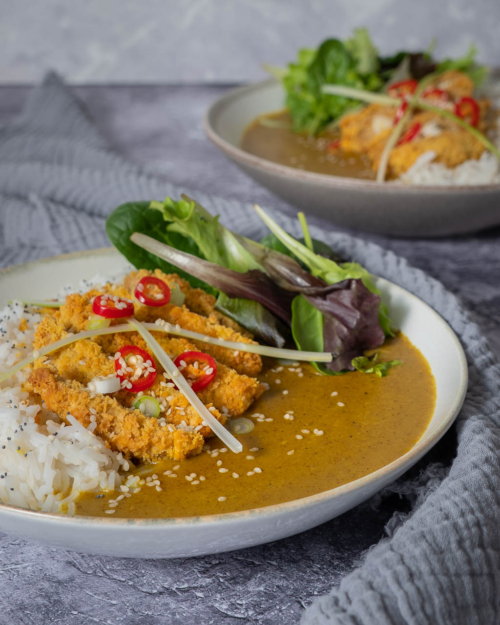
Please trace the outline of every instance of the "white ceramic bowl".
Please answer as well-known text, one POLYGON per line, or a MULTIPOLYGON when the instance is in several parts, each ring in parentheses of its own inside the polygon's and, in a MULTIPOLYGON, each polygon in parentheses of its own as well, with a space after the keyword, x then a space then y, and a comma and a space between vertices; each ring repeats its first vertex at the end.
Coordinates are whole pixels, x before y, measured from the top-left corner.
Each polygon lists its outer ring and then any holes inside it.
POLYGON ((260 83, 232 90, 220 98, 209 108, 204 121, 206 133, 213 143, 250 176, 279 196, 308 213, 315 214, 338 225, 374 233, 410 237, 432 237, 469 232, 500 224, 500 185, 464 186, 411 186, 393 182, 381 184, 374 181, 318 174, 278 164, 245 152, 239 147, 245 129, 257 116, 281 109, 284 105, 284 94, 281 85, 273 79, 260 83))
MULTIPOLYGON (((457 337, 443 319, 426 304, 405 290, 383 279, 377 279, 378 285, 397 325, 421 351, 431 366, 437 385, 437 404, 431 421, 424 435, 408 453, 390 464, 362 478, 340 487, 312 496, 287 503, 243 512, 202 517, 171 519, 129 519, 75 517, 29 511, 0 504, 0 531, 72 550, 107 555, 147 558, 167 558, 193 556, 229 551, 277 540, 301 532, 334 518, 364 501, 399 477, 425 454, 443 435, 452 424, 462 405, 467 387, 467 369, 465 356, 457 337)), ((69 284, 76 286, 82 278, 91 278, 105 270, 107 274, 120 273, 127 264, 115 250, 97 250, 52 258, 45 261, 16 266, 0 272, 0 306, 4 306, 8 300, 25 297, 40 298, 54 297, 62 286, 69 284)))

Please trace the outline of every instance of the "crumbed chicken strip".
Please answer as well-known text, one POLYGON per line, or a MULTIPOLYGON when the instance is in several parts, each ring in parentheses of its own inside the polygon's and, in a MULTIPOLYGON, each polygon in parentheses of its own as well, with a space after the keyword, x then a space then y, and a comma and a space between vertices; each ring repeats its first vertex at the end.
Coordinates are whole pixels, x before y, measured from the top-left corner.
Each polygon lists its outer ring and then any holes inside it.
MULTIPOLYGON (((483 144, 466 130, 457 125, 453 120, 449 120, 436 113, 417 109, 411 114, 406 123, 403 134, 416 124, 420 124, 420 132, 413 140, 395 146, 390 153, 387 173, 389 178, 396 178, 409 169, 423 153, 434 152, 433 162, 441 163, 447 167, 453 168, 468 160, 479 159, 486 149, 483 144)), ((373 169, 377 171, 382 153, 393 130, 397 107, 373 104, 345 116, 340 121, 342 149, 347 152, 365 153, 370 157, 373 169)), ((470 78, 459 72, 446 72, 431 83, 427 89, 443 89, 456 98, 472 95, 474 86, 470 78)), ((490 100, 482 99, 478 101, 480 112, 478 129, 485 134, 490 124, 490 100)), ((451 102, 440 105, 448 108, 453 112, 455 105, 451 102)))
POLYGON ((39 395, 48 409, 56 413, 61 419, 66 420, 68 414, 72 415, 87 428, 91 421, 91 409, 95 410, 96 424, 95 433, 105 440, 113 450, 121 452, 127 458, 131 457, 144 462, 155 462, 165 458, 180 460, 201 453, 205 439, 198 433, 176 429, 172 432, 167 426, 161 427, 156 419, 146 417, 140 411, 125 408, 115 398, 101 395, 91 396, 78 381, 66 381, 52 372, 46 366, 34 370, 29 379, 27 387, 30 391, 39 395))
MULTIPOLYGON (((223 364, 217 362, 217 372, 213 381, 204 389, 197 394, 205 405, 214 405, 218 410, 228 414, 233 417, 243 414, 263 392, 265 388, 257 379, 244 375, 239 374, 223 364)), ((113 354, 126 344, 133 344, 147 351, 148 347, 140 335, 135 333, 107 335, 95 338, 108 354, 113 354)), ((174 359, 185 351, 196 351, 197 347, 184 339, 170 338, 163 333, 153 332, 154 337, 169 356, 174 359)), ((160 380, 156 380, 153 390, 162 396, 163 391, 162 387, 157 388, 160 380)), ((188 366, 185 371, 189 374, 195 373, 188 366)))
MULTIPOLYGON (((86 387, 94 377, 113 375, 115 371, 114 356, 105 353, 100 345, 91 340, 81 340, 59 351, 50 358, 50 368, 54 368, 57 373, 65 379, 76 380, 86 387)), ((202 425, 202 419, 183 394, 172 386, 168 386, 160 372, 153 385, 146 390, 144 394, 164 398, 166 403, 166 409, 160 414, 167 422, 177 426, 183 424, 194 427, 201 426, 199 433, 206 438, 214 435, 208 426, 202 425)), ((130 407, 139 396, 124 390, 114 394, 117 400, 126 407, 130 407)), ((206 402, 202 399, 209 410, 221 423, 225 423, 227 417, 221 414, 210 402, 206 402)), ((118 335, 123 337, 122 347, 131 343, 127 339, 128 334, 118 335)), ((162 368, 153 356, 159 372, 162 368)), ((35 366, 37 367, 48 363, 39 362, 35 366)), ((148 350, 147 345, 143 344, 142 348, 148 350)))
MULTIPOLYGON (((190 311, 185 306, 181 307, 168 304, 160 307, 147 307, 135 301, 135 318, 144 322, 154 322, 160 318, 174 325, 178 324, 180 327, 212 337, 232 341, 247 343, 255 343, 237 332, 230 328, 213 323, 208 319, 190 311)), ((262 366, 262 361, 259 355, 230 350, 224 347, 200 341, 193 341, 199 350, 210 354, 218 361, 234 369, 239 373, 255 377, 260 373, 262 366)), ((66 330, 77 331, 85 331, 92 309, 91 299, 104 291, 92 290, 84 295, 76 294, 71 294, 67 296, 65 304, 59 309, 60 320, 66 330)), ((128 290, 121 286, 111 287, 110 291, 119 297, 130 298, 128 290)), ((120 319, 115 321, 120 324, 120 319)))
MULTIPOLYGON (((91 340, 80 341, 50 356, 52 361, 64 377, 69 377, 86 384, 97 375, 108 375, 114 372, 114 364, 109 358, 125 345, 133 344, 149 352, 149 348, 137 332, 98 336, 91 340), (100 352, 101 347, 105 354, 100 352)), ((238 373, 221 363, 217 363, 217 375, 210 385, 197 394, 207 407, 214 406, 217 410, 211 412, 220 420, 219 410, 233 417, 243 414, 264 391, 265 386, 255 379, 238 373)), ((64 337, 66 333, 56 314, 43 317, 35 332, 35 348, 39 349, 64 337)), ((164 333, 152 332, 167 354, 174 359, 184 351, 195 351, 197 347, 185 339, 168 337, 164 333)), ((159 396, 167 398, 173 395, 184 397, 180 392, 167 391, 160 383, 169 383, 159 375, 151 390, 159 396)), ((172 412, 165 420, 179 425, 183 420, 182 407, 176 408, 180 402, 175 402, 172 412)), ((186 415, 186 424, 196 426, 201 423, 198 413, 191 408, 186 415)), ((200 430, 205 437, 210 435, 211 431, 207 426, 200 430)))
POLYGON ((159 269, 152 271, 142 269, 135 272, 131 272, 124 280, 124 286, 130 293, 129 298, 133 294, 139 281, 145 277, 153 276, 165 282, 170 287, 177 285, 185 295, 185 304, 188 309, 195 313, 209 318, 212 323, 217 323, 230 328, 249 338, 253 338, 251 334, 237 323, 225 315, 215 310, 216 298, 212 295, 199 288, 194 288, 185 280, 176 274, 166 274, 159 269))

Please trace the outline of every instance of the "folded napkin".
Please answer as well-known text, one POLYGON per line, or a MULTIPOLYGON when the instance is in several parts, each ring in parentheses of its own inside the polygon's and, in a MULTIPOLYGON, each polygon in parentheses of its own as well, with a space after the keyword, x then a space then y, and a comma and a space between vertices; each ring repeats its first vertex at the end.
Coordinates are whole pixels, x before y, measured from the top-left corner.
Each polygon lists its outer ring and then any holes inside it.
MULTIPOLYGON (((407 288, 438 311, 458 334, 468 358, 470 383, 466 401, 457 422, 458 447, 449 473, 437 471, 432 464, 418 485, 406 487, 419 493, 411 513, 394 527, 392 535, 371 549, 360 566, 327 595, 315 600, 301 618, 304 625, 343 624, 492 624, 500 621, 500 368, 486 342, 455 296, 433 279, 393 254, 365 241, 312 227, 312 235, 328 243, 343 255, 366 265, 369 270, 407 288)), ((109 245, 103 226, 108 213, 123 201, 178 195, 183 190, 144 173, 112 152, 83 112, 80 105, 54 74, 32 96, 18 123, 0 130, 0 266, 57 254, 109 245)), ((262 237, 265 229, 248 205, 191 192, 226 225, 250 237, 262 237)), ((270 210, 283 227, 296 236, 300 235, 295 220, 270 210)), ((260 614, 258 623, 285 623, 276 611, 275 618, 260 614)), ((276 587, 275 604, 280 603, 280 590, 276 587)), ((232 623, 232 612, 220 617, 232 623)))

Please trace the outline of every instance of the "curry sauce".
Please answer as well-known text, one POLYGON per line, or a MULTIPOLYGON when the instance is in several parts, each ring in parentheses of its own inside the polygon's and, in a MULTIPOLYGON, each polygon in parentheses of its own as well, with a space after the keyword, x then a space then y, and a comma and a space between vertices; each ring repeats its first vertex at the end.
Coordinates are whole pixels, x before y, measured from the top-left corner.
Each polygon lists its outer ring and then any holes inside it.
POLYGON ((250 124, 243 137, 241 147, 244 151, 273 162, 299 169, 324 174, 365 179, 375 179, 375 173, 371 167, 371 162, 367 155, 352 152, 345 152, 337 148, 331 149, 339 141, 340 135, 336 130, 328 130, 317 137, 291 131, 292 121, 287 110, 259 117, 250 124))
MULTIPOLYGON (((326 491, 362 477, 392 462, 410 450, 423 434, 432 416, 436 399, 435 381, 426 360, 404 335, 400 334, 377 350, 381 360, 399 359, 405 364, 392 368, 385 378, 357 372, 329 377, 320 375, 308 364, 284 364, 268 361, 259 379, 270 386, 244 416, 256 423, 252 433, 238 436, 245 449, 239 454, 233 454, 214 438, 205 441, 210 451, 180 462, 169 460, 137 468, 143 481, 138 492, 121 499, 113 516, 127 518, 184 517, 233 512, 278 504, 326 491)), ((116 501, 115 492, 99 496, 87 492, 77 501, 77 515, 105 516, 110 501, 116 501)))

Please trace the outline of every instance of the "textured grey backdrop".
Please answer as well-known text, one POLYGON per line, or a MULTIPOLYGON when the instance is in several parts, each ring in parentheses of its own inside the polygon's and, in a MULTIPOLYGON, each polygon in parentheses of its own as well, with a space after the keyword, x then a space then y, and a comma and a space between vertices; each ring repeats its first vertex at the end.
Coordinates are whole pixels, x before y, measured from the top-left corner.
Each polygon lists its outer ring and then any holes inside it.
POLYGON ((500 66, 500 39, 497 34, 500 18, 500 0, 122 0, 88 0, 81 2, 62 0, 0 0, 0 83, 25 83, 38 81, 46 69, 56 69, 71 82, 94 83, 236 82, 259 79, 263 74, 260 66, 265 62, 280 64, 292 59, 298 47, 314 45, 327 36, 347 36, 353 27, 364 25, 369 27, 377 44, 384 53, 400 48, 425 48, 433 36, 439 39, 437 52, 441 55, 462 54, 472 40, 476 43, 483 61, 500 66))

